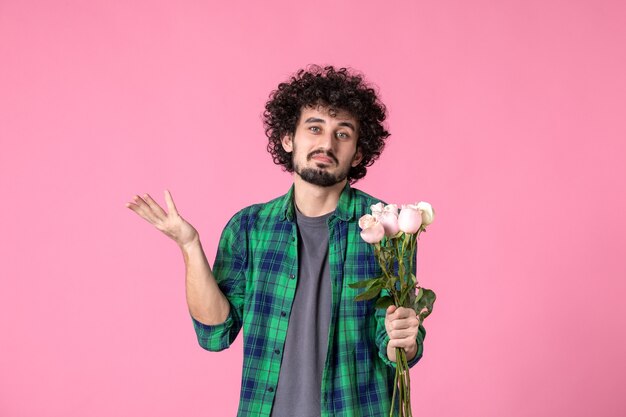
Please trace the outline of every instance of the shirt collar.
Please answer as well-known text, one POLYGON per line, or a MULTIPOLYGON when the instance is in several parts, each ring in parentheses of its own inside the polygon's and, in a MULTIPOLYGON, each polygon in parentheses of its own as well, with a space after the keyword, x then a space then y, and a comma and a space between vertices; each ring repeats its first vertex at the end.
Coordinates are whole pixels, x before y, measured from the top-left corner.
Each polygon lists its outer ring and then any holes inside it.
MULTIPOLYGON (((335 212, 333 215, 344 221, 349 221, 354 217, 355 205, 355 200, 353 197, 353 191, 348 181, 347 182, 339 198, 335 212)), ((281 219, 284 220, 294 221, 295 217, 295 205, 293 201, 294 189, 294 185, 293 183, 289 190, 282 198, 281 219)))

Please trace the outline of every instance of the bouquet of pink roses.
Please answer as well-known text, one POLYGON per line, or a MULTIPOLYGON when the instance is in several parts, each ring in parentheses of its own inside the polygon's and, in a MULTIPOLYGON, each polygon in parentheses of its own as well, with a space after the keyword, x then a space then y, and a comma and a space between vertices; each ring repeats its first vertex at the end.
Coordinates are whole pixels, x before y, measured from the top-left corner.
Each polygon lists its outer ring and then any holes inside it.
MULTIPOLYGON (((366 214, 359 219, 362 240, 374 245, 374 251, 382 272, 381 276, 351 284, 351 288, 362 288, 366 290, 356 297, 355 301, 369 300, 379 296, 384 290, 386 294, 378 298, 375 304, 376 308, 385 309, 391 305, 412 308, 420 319, 420 324, 431 313, 436 296, 433 291, 419 286, 415 273, 415 255, 418 237, 434 219, 434 211, 428 202, 420 202, 416 204, 403 205, 399 212, 396 204, 385 205, 381 203, 371 206, 372 214, 366 214)), ((409 368, 404 349, 396 347, 396 372, 390 412, 391 417, 395 406, 396 393, 398 394, 399 408, 399 416, 411 417, 409 368)))

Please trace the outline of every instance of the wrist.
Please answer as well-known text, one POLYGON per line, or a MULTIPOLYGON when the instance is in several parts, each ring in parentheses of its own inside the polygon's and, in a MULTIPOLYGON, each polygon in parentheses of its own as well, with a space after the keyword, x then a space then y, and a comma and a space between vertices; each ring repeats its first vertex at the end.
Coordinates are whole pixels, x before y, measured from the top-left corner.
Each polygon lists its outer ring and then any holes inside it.
POLYGON ((189 241, 184 243, 179 243, 179 244, 180 249, 186 254, 190 254, 189 253, 201 248, 201 245, 198 232, 196 233, 193 238, 189 241))

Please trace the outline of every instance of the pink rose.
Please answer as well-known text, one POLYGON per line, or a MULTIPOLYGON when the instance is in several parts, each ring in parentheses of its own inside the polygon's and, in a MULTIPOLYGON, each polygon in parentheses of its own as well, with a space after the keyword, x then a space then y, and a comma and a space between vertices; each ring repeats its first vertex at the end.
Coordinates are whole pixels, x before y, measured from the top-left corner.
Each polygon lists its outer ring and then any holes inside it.
POLYGON ((372 215, 366 214, 359 219, 359 227, 362 229, 361 234, 362 239, 366 242, 372 244, 379 243, 385 235, 385 230, 382 224, 378 220, 377 218, 372 215))
POLYGON ((384 205, 383 212, 389 212, 395 214, 393 215, 398 216, 398 206, 395 204, 389 204, 385 206, 384 205))
POLYGON ((379 218, 380 223, 383 225, 385 232, 385 236, 391 237, 397 234, 399 230, 398 221, 398 210, 397 205, 393 204, 385 206, 379 218))
POLYGON ((358 223, 360 228, 363 229, 367 228, 371 226, 378 221, 377 220, 374 216, 373 216, 369 214, 365 214, 359 219, 358 223))
POLYGON ((421 211, 422 219, 422 224, 423 226, 427 226, 433 222, 434 218, 434 210, 431 205, 430 203, 422 201, 421 201, 416 204, 417 209, 421 211))
POLYGON ((403 205, 398 217, 398 221, 399 229, 404 232, 411 234, 415 233, 419 230, 422 223, 422 216, 420 210, 419 211, 415 205, 403 205))
POLYGON ((385 206, 384 206, 382 202, 380 202, 374 205, 373 206, 372 204, 370 208, 374 217, 379 218, 383 211, 385 206))

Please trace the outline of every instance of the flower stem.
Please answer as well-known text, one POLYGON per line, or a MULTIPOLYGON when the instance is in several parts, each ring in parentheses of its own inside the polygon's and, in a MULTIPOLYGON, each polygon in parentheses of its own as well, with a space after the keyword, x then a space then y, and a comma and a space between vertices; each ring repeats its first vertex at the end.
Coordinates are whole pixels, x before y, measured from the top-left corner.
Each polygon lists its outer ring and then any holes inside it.
MULTIPOLYGON (((396 366, 396 371, 394 381, 393 393, 392 395, 390 411, 389 417, 393 417, 395 407, 395 401, 398 384, 399 380, 398 378, 399 372, 398 374, 398 369, 396 366)), ((398 356, 397 355, 397 351, 396 352, 396 356, 398 356)), ((396 357, 396 362, 398 358, 396 357)))
POLYGON ((401 353, 399 348, 396 348, 396 374, 398 375, 399 391, 399 416, 404 416, 404 404, 403 397, 404 391, 402 373, 402 367, 401 363, 400 358, 401 353))
POLYGON ((405 397, 406 399, 407 417, 412 417, 411 403, 410 396, 410 375, 407 358, 406 357, 406 352, 403 358, 405 366, 406 373, 405 374, 405 385, 406 393, 405 397))

